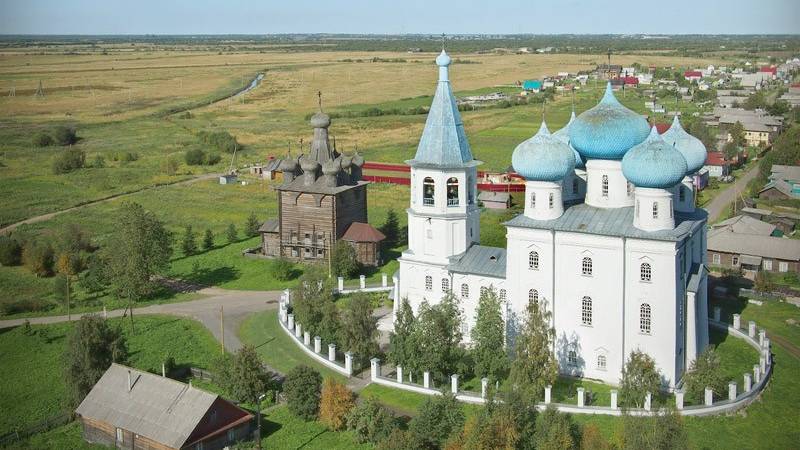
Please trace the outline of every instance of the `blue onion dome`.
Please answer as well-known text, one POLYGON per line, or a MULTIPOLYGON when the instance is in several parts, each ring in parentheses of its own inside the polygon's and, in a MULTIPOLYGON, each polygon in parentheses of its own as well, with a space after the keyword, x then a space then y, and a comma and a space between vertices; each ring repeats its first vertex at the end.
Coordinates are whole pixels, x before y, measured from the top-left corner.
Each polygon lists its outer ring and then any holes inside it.
POLYGON ((645 141, 635 146, 626 153, 622 160, 622 169, 625 177, 636 186, 641 187, 666 189, 676 185, 683 179, 687 170, 687 163, 683 156, 674 146, 663 139, 654 126, 645 141))
POLYGON ((692 174, 698 171, 705 163, 707 156, 707 151, 705 145, 697 138, 685 131, 681 125, 677 115, 676 115, 671 126, 662 136, 665 141, 670 144, 675 146, 679 152, 683 155, 687 163, 688 169, 687 174, 692 174))
POLYGON ((450 65, 451 61, 451 59, 444 49, 443 49, 439 55, 437 57, 435 61, 437 65, 441 67, 448 66, 450 65))
POLYGON ((587 158, 619 160, 623 157, 626 151, 645 140, 649 132, 649 126, 644 117, 622 105, 615 97, 610 82, 602 99, 596 106, 580 114, 570 126, 569 131, 570 141, 572 145, 583 157, 587 158))
POLYGON ((557 131, 553 133, 553 136, 557 138, 563 142, 567 143, 573 151, 575 155, 576 162, 575 167, 581 169, 585 168, 585 162, 578 151, 573 147, 570 141, 569 134, 569 129, 576 117, 574 109, 571 114, 569 122, 563 127, 557 131))
POLYGON ((512 164, 515 171, 526 179, 534 181, 546 181, 555 182, 563 179, 570 171, 574 170, 575 162, 574 152, 567 144, 550 134, 545 122, 543 121, 539 131, 532 137, 523 142, 516 147, 512 155, 512 164))

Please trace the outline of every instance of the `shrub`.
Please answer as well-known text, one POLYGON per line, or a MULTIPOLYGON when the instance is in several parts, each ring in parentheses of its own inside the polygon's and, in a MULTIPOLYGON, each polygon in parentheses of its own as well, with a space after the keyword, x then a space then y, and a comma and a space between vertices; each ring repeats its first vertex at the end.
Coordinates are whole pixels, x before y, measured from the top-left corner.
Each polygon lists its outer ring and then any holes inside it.
POLYGON ((139 154, 130 152, 126 152, 120 156, 120 161, 124 163, 136 161, 139 159, 139 154))
POLYGON ((258 218, 253 211, 248 217, 245 223, 245 234, 249 237, 253 237, 259 235, 259 230, 260 224, 258 218))
POLYGON ((58 145, 65 146, 74 144, 77 140, 76 132, 74 129, 64 126, 58 126, 54 128, 52 135, 54 140, 58 145))
POLYGON ((34 136, 33 140, 33 144, 38 147, 44 147, 49 146, 53 144, 53 139, 50 135, 45 132, 39 132, 34 136))
POLYGON ((30 240, 26 243, 22 252, 22 262, 30 271, 38 276, 48 276, 52 274, 54 262, 54 254, 53 250, 49 244, 41 241, 30 240))
POLYGON ((0 303, 0 315, 8 315, 46 311, 53 308, 53 304, 44 300, 36 298, 29 299, 22 299, 0 303))
POLYGON ((465 419, 463 410, 461 405, 451 393, 446 393, 442 395, 427 398, 417 411, 417 415, 409 422, 409 431, 417 437, 426 447, 437 448, 442 446, 453 434, 458 432, 462 429, 465 419))
POLYGON ((213 132, 201 131, 198 136, 202 142, 209 145, 217 150, 228 153, 232 153, 240 147, 234 136, 226 131, 219 131, 213 132))
POLYGON ((352 278, 360 272, 361 266, 357 259, 356 251, 352 245, 345 241, 340 240, 336 243, 332 257, 332 267, 336 274, 348 278, 352 278))
POLYGON ((287 281, 294 276, 294 267, 293 263, 286 258, 280 257, 273 261, 273 274, 276 279, 280 281, 287 281))
POLYGON ((656 367, 655 362, 651 356, 638 350, 633 350, 623 369, 622 379, 620 385, 620 395, 624 406, 629 407, 642 407, 647 392, 650 392, 654 398, 660 387, 660 375, 656 367))
POLYGON ((425 448, 424 444, 418 439, 418 437, 409 431, 398 428, 394 428, 389 435, 378 443, 377 448, 380 450, 417 450, 421 448, 425 448))
POLYGON ((185 160, 186 164, 191 165, 203 165, 206 159, 206 155, 204 151, 200 149, 194 149, 188 150, 185 154, 185 160))
POLYGON ((6 235, 0 235, 0 265, 7 266, 12 266, 19 265, 21 261, 22 247, 16 239, 6 235))
POLYGON ((375 397, 370 396, 365 398, 352 409, 347 416, 347 428, 355 432, 355 438, 358 443, 377 443, 387 438, 395 427, 395 418, 390 412, 377 401, 375 397))
POLYGON ((160 168, 162 173, 166 175, 171 176, 175 175, 177 171, 179 166, 179 162, 171 157, 164 160, 160 163, 160 168))
POLYGON ((326 378, 322 386, 319 410, 319 415, 320 421, 333 431, 341 430, 346 425, 346 417, 354 405, 354 400, 352 392, 343 384, 331 378, 326 378))
POLYGON ((218 153, 210 153, 206 158, 205 164, 208 165, 214 165, 220 162, 222 158, 218 153))
POLYGON ((292 369, 287 375, 283 385, 283 389, 289 411, 306 421, 310 421, 316 419, 318 414, 319 408, 321 385, 321 375, 316 370, 304 365, 299 365, 292 369))
POLYGON ((96 154, 91 164, 92 169, 93 168, 104 168, 105 166, 105 160, 103 156, 98 154, 97 156, 96 154))
POLYGON ((226 231, 226 236, 228 243, 234 243, 238 241, 238 232, 234 224, 230 223, 227 228, 226 231))
POLYGON ((572 424, 569 415, 559 412, 553 405, 548 405, 547 409, 536 419, 534 438, 535 445, 537 449, 570 449, 575 447, 575 443, 571 433, 572 424))
POLYGON ((197 248, 196 235, 193 230, 191 225, 187 225, 185 228, 183 238, 181 244, 182 252, 187 256, 195 254, 197 252, 197 248))
POLYGON ((203 240, 203 249, 205 250, 209 250, 213 249, 214 245, 214 237, 213 233, 210 229, 206 229, 205 232, 203 240))
POLYGON ((726 381, 721 372, 721 361, 713 346, 708 346, 695 360, 691 362, 691 367, 685 376, 685 388, 687 396, 697 402, 702 403, 704 399, 706 387, 711 387, 714 393, 720 395, 726 388, 726 381))
POLYGON ((84 167, 85 163, 85 154, 82 150, 75 148, 69 148, 58 155, 53 162, 52 170, 54 174, 64 174, 84 167))

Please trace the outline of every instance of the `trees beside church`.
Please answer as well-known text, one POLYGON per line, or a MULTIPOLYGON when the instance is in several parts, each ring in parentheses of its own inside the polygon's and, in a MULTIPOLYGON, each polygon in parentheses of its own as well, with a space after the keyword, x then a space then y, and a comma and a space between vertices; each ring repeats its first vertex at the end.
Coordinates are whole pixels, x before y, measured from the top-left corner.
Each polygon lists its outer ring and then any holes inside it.
POLYGON ((550 324, 551 313, 547 311, 543 303, 529 302, 522 323, 521 329, 516 338, 516 344, 514 349, 516 356, 511 365, 509 377, 509 389, 518 391, 523 398, 530 402, 535 402, 541 399, 546 386, 554 384, 558 374, 558 364, 551 349, 556 334, 550 324))
POLYGON ((501 302, 494 288, 490 288, 483 291, 480 296, 476 312, 476 322, 471 332, 471 336, 473 344, 472 353, 476 377, 486 377, 493 381, 497 381, 505 377, 509 364, 505 348, 505 323, 502 316, 502 307, 501 302))

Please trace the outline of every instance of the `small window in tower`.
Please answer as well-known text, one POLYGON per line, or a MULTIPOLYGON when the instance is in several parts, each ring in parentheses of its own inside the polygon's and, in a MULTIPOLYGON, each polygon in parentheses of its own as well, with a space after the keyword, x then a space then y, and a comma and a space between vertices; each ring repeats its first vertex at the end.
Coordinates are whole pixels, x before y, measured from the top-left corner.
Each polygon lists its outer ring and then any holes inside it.
POLYGON ((606 370, 607 364, 607 360, 605 355, 598 355, 597 360, 597 369, 600 370, 606 370))
POLYGON ((673 204, 671 198, 669 201, 669 217, 672 218, 673 218, 673 204))
POLYGON ((644 334, 651 334, 651 308, 649 304, 643 303, 640 307, 640 332, 644 334))
POLYGON ((429 177, 425 177, 423 181, 423 205, 428 206, 434 206, 434 200, 435 186, 433 178, 429 177))
POLYGON ((428 291, 432 291, 432 277, 429 275, 428 274, 425 278, 425 290, 428 291))
POLYGON ((650 282, 652 273, 651 266, 649 263, 642 263, 640 267, 640 279, 641 281, 650 282))
POLYGON ((530 204, 531 208, 536 208, 536 193, 534 192, 531 193, 530 204))
POLYGON ((572 179, 572 194, 578 194, 579 188, 579 184, 577 176, 572 179))
POLYGON ((532 250, 529 254, 529 269, 532 270, 538 270, 539 268, 539 257, 538 252, 532 250))
POLYGON ((552 209, 554 205, 554 194, 550 192, 548 200, 549 208, 552 209))
POLYGON ((506 301, 506 299, 507 293, 505 289, 500 289, 499 294, 499 300, 502 302, 506 301))
POLYGON ((459 206, 459 187, 458 178, 452 177, 447 180, 447 206, 459 206))
POLYGON ((582 300, 582 324, 586 326, 592 326, 592 301, 590 297, 584 296, 582 300))
POLYGON ((469 297, 469 288, 468 284, 465 283, 461 285, 461 298, 466 299, 470 298, 469 297))
POLYGON ((450 289, 449 283, 449 279, 445 278, 442 278, 441 283, 441 290, 443 293, 447 293, 450 289))
POLYGON ((602 182, 601 189, 602 197, 608 197, 609 195, 609 180, 607 175, 603 175, 602 178, 602 182))
POLYGON ((685 200, 685 187, 681 186, 679 188, 679 200, 680 202, 684 202, 685 200))
POLYGON ((591 276, 593 273, 593 263, 591 258, 589 257, 584 257, 582 260, 582 275, 587 276, 591 276))
POLYGON ((538 307, 539 294, 537 289, 530 289, 528 293, 528 297, 529 303, 535 305, 533 306, 538 307))
POLYGON ((655 219, 659 218, 658 203, 656 202, 653 203, 652 212, 652 217, 655 219))

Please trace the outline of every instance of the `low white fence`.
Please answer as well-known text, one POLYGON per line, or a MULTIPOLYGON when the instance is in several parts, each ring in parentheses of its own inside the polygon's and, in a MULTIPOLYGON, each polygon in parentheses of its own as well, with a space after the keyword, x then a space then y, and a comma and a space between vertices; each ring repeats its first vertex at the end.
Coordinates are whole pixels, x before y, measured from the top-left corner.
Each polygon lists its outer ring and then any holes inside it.
POLYGON ((340 276, 337 279, 337 287, 334 293, 341 294, 347 294, 359 292, 390 292, 394 291, 397 281, 394 277, 393 279, 393 283, 389 286, 387 274, 382 273, 381 285, 367 285, 365 275, 360 275, 359 280, 359 287, 346 288, 344 284, 344 278, 340 276))
MULTIPOLYGON (((721 310, 714 307, 713 318, 708 319, 709 326, 725 330, 732 336, 743 340, 759 352, 759 362, 753 366, 753 372, 743 374, 743 389, 740 391, 736 382, 731 381, 728 385, 727 399, 714 402, 714 393, 710 387, 705 388, 703 405, 684 406, 684 391, 678 390, 674 392, 676 410, 681 414, 687 416, 697 416, 714 415, 733 412, 748 405, 758 397, 767 384, 772 374, 771 344, 765 330, 758 330, 754 321, 750 321, 746 330, 741 330, 741 320, 738 314, 733 315, 733 324, 729 325, 720 320, 721 310)), ((488 379, 481 379, 481 393, 459 390, 459 374, 451 375, 449 388, 439 389, 433 386, 430 372, 423 372, 423 385, 404 380, 403 368, 397 365, 393 379, 382 375, 380 359, 374 357, 371 361, 371 382, 381 385, 426 395, 442 395, 445 390, 449 390, 459 401, 476 404, 485 404, 487 395, 488 379)), ((336 347, 334 343, 329 344, 327 359, 321 353, 321 339, 314 336, 314 345, 312 349, 310 335, 307 331, 303 334, 301 325, 294 322, 294 315, 287 313, 290 294, 287 289, 281 297, 279 319, 282 328, 303 350, 320 363, 348 377, 352 376, 353 354, 345 353, 344 366, 335 361, 336 347)), ((552 402, 552 386, 546 386, 544 394, 544 401, 537 404, 536 409, 543 410, 551 404, 562 412, 577 414, 586 414, 620 416, 623 412, 618 403, 618 390, 610 390, 610 402, 608 406, 588 405, 584 387, 577 388, 577 405, 552 402)), ((643 408, 629 408, 626 413, 636 416, 646 416, 655 414, 659 410, 651 408, 653 395, 647 392, 643 408)))

